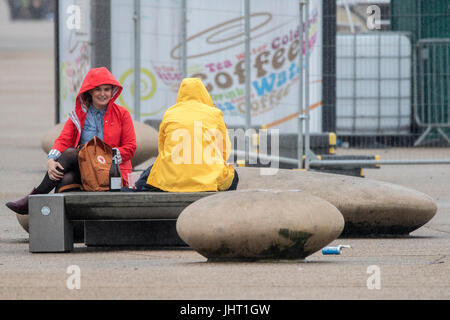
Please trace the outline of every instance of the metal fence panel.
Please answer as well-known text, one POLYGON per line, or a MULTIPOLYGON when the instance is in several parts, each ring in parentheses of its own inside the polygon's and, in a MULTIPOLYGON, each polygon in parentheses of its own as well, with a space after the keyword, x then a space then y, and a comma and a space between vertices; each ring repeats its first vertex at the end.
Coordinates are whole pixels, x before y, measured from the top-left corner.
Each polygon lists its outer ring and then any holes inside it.
POLYGON ((450 164, 449 66, 450 10, 447 0, 374 0, 337 0, 336 17, 337 30, 336 43, 336 128, 337 139, 336 159, 319 160, 320 156, 310 162, 310 168, 336 167, 334 166, 369 168, 374 165, 391 165, 400 164, 423 165, 450 164), (362 156, 352 160, 343 159, 348 156, 362 156), (363 155, 372 157, 364 159, 363 155))
POLYGON ((449 93, 450 89, 450 70, 449 61, 450 39, 422 39, 417 42, 416 47, 415 97, 415 118, 419 126, 426 127, 425 132, 416 140, 415 145, 420 145, 428 135, 438 134, 450 144, 450 139, 448 135, 448 131, 443 128, 450 128, 450 119, 449 115, 450 105, 449 93))

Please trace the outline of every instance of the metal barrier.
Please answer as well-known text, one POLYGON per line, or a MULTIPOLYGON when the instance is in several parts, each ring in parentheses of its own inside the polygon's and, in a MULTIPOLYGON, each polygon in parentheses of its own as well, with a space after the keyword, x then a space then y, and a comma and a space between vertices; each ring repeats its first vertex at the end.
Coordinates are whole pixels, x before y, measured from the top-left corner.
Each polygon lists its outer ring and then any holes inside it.
POLYGON ((450 144, 450 139, 446 133, 442 128, 450 128, 450 100, 449 96, 450 90, 450 57, 449 53, 450 45, 450 38, 443 39, 425 39, 419 40, 416 44, 414 79, 415 88, 414 93, 414 115, 416 123, 420 126, 426 128, 422 135, 415 141, 414 146, 420 145, 433 130, 436 130, 438 134, 450 144))
POLYGON ((342 168, 353 166, 408 165, 433 165, 450 164, 450 159, 446 143, 450 143, 450 39, 446 30, 448 19, 442 11, 447 5, 445 1, 432 1, 420 3, 419 7, 414 7, 415 1, 402 1, 392 0, 384 7, 392 11, 391 22, 393 26, 386 26, 380 30, 365 30, 368 4, 356 1, 346 7, 347 17, 351 15, 359 21, 359 31, 352 24, 349 30, 342 28, 345 14, 337 14, 339 29, 336 44, 336 134, 341 141, 342 149, 338 150, 335 157, 325 158, 316 155, 310 150, 305 150, 306 158, 306 169, 342 168), (341 156, 379 152, 385 159, 381 160, 378 156, 373 159, 363 158, 345 159, 341 156), (419 148, 410 148, 424 143, 426 140, 426 146, 419 148), (418 28, 410 27, 416 23, 418 28))

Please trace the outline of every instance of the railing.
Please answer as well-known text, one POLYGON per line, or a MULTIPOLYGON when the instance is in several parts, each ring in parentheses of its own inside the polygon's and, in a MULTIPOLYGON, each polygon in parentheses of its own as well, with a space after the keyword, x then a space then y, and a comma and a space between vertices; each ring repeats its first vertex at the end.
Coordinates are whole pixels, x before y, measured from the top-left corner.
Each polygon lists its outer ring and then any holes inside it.
POLYGON ((443 129, 450 127, 450 59, 449 51, 450 47, 450 38, 442 39, 422 39, 417 42, 416 47, 414 76, 415 90, 414 116, 417 124, 422 127, 427 127, 422 134, 415 142, 415 146, 421 144, 425 139, 429 135, 435 130, 444 139, 450 144, 450 139, 447 134, 443 129))

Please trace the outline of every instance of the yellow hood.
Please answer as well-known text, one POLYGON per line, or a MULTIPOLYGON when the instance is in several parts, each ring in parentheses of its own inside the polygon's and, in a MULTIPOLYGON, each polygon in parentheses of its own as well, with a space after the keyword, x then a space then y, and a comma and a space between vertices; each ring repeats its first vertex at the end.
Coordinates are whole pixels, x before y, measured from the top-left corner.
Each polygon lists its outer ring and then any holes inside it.
POLYGON ((187 102, 192 100, 209 106, 214 107, 213 102, 208 92, 202 82, 199 78, 185 78, 182 82, 179 89, 177 97, 177 104, 187 102))

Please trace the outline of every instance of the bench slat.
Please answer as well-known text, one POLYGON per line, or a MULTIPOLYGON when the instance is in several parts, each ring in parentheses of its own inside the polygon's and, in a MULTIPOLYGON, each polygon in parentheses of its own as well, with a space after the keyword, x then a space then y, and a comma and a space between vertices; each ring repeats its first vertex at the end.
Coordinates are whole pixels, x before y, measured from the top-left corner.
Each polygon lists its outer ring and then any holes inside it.
POLYGON ((122 192, 118 193, 104 192, 79 192, 75 193, 64 194, 66 213, 70 220, 110 220, 117 219, 176 219, 183 209, 198 199, 214 194, 216 192, 180 193, 152 192, 122 192))
POLYGON ((78 207, 103 207, 131 207, 168 206, 177 206, 181 204, 191 203, 199 199, 217 193, 215 192, 176 193, 160 192, 122 192, 118 193, 104 192, 77 192, 64 194, 65 203, 67 207, 73 206, 78 207))

